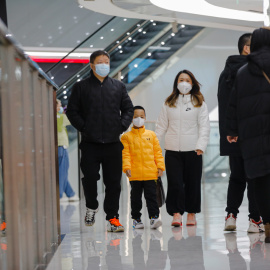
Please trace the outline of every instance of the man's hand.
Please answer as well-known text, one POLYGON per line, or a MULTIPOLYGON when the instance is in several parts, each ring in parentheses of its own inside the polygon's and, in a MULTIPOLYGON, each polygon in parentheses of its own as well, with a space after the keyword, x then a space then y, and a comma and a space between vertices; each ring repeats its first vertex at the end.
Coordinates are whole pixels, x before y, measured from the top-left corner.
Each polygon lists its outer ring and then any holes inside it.
POLYGON ((227 139, 229 143, 237 142, 238 138, 238 136, 227 136, 227 139))
POLYGON ((198 154, 196 155, 203 155, 203 151, 199 149, 198 149, 194 151, 198 154))
POLYGON ((158 177, 161 177, 163 174, 163 170, 159 169, 158 170, 158 177))
POLYGON ((126 174, 128 178, 129 177, 130 179, 131 175, 131 170, 126 170, 126 174))

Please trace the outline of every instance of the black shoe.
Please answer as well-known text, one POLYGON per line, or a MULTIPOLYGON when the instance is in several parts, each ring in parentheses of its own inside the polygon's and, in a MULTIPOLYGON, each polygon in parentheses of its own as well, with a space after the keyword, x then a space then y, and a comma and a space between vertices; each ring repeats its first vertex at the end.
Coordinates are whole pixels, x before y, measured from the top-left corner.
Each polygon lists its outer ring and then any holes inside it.
POLYGON ((87 208, 86 212, 85 221, 85 225, 88 226, 93 226, 95 222, 95 214, 99 211, 97 210, 99 209, 93 210, 89 208, 87 208))

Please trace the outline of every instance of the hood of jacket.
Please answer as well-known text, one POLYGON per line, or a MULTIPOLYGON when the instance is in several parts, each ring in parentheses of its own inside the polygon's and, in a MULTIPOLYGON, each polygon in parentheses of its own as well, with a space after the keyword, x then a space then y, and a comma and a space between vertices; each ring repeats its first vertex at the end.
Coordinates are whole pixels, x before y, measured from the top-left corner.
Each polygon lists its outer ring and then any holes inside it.
POLYGON ((226 83, 231 87, 233 86, 237 72, 241 67, 247 63, 247 56, 243 55, 231 55, 233 56, 229 56, 226 62, 224 70, 224 75, 226 83))
POLYGON ((263 76, 262 71, 263 71, 268 75, 266 76, 270 77, 270 47, 264 47, 260 49, 251 53, 248 57, 248 67, 250 71, 254 74, 263 76))

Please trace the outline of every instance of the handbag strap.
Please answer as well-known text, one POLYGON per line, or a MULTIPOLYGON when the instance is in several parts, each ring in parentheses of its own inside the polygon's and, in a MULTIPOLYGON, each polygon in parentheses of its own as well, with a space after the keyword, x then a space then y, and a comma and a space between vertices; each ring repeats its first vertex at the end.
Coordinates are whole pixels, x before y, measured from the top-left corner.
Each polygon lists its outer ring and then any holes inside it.
POLYGON ((264 76, 270 85, 270 79, 264 71, 262 69, 262 72, 264 76))

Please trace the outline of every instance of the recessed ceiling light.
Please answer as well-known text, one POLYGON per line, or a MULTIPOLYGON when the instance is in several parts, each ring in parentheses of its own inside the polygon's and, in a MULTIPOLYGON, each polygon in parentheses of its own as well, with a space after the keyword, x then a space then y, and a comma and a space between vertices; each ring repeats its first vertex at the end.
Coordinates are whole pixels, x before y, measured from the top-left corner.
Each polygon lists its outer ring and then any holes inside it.
POLYGON ((128 40, 132 40, 131 36, 130 38, 129 36, 128 40))
POLYGON ((146 31, 143 31, 143 34, 146 34, 146 31))
POLYGON ((122 75, 121 78, 122 79, 125 77, 122 75))
POLYGON ((120 45, 117 47, 120 49, 123 47, 120 45))
POLYGON ((143 29, 141 28, 137 31, 142 32, 143 29))
POLYGON ((130 35, 129 31, 128 33, 127 31, 127 35, 130 35))
POLYGON ((135 64, 134 67, 137 68, 138 66, 138 64, 135 64))
POLYGON ((126 17, 125 19, 124 17, 123 21, 127 21, 126 17))
POLYGON ((121 51, 120 49, 120 53, 123 53, 122 49, 121 51))
POLYGON ((67 92, 68 91, 63 91, 63 94, 66 94, 67 92))
POLYGON ((161 45, 165 45, 165 42, 161 42, 161 45))
POLYGON ((171 36, 175 36, 175 33, 171 33, 171 36))
POLYGON ((103 35, 102 37, 101 35, 100 39, 104 39, 103 35))
POLYGON ((67 99, 67 96, 64 96, 64 99, 67 99))
POLYGON ((136 40, 133 40, 133 42, 136 42, 136 40))
POLYGON ((65 65, 64 68, 68 68, 68 65, 65 65))
POLYGON ((111 29, 111 31, 114 31, 114 29, 111 29))
POLYGON ((148 56, 151 56, 151 53, 148 53, 148 56))

